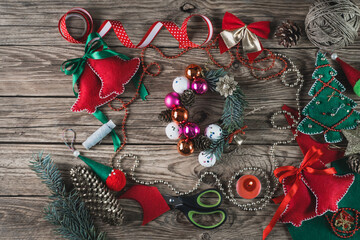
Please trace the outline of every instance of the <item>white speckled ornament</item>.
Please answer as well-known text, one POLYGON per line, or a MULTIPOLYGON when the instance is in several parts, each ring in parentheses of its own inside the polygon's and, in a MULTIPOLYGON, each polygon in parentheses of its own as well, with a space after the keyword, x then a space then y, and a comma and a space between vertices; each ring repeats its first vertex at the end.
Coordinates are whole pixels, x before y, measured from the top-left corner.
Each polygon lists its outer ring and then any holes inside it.
POLYGON ((190 88, 190 80, 185 77, 181 76, 182 77, 176 77, 173 82, 173 84, 172 86, 175 92, 181 94, 186 90, 190 88))
POLYGON ((181 128, 180 127, 177 123, 173 122, 172 122, 168 124, 165 130, 166 134, 169 139, 175 140, 179 138, 181 136, 182 132, 181 128))
POLYGON ((198 160, 201 165, 205 167, 210 167, 214 166, 216 162, 216 159, 215 155, 206 153, 207 152, 203 151, 199 153, 198 160))
POLYGON ((213 140, 217 140, 221 138, 222 132, 222 128, 219 126, 215 124, 210 124, 205 130, 205 135, 209 138, 213 140))

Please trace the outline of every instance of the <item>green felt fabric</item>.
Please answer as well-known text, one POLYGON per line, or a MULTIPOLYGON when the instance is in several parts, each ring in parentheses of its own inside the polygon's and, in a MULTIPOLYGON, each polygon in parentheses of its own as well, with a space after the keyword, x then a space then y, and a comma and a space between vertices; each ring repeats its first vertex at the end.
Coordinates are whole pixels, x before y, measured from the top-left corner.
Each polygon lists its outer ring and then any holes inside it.
MULTIPOLYGON (((344 129, 352 129, 356 127, 357 123, 360 119, 360 112, 355 111, 348 117, 349 114, 357 104, 351 99, 341 93, 341 92, 345 91, 345 87, 337 80, 333 79, 327 87, 323 88, 324 84, 318 80, 315 81, 309 92, 309 96, 314 96, 321 89, 320 93, 309 102, 302 111, 302 114, 310 118, 304 118, 302 122, 298 126, 298 130, 303 133, 308 135, 321 134, 329 128, 340 122, 342 122, 333 129, 339 130, 344 129), (336 91, 337 88, 340 92, 336 91), (346 119, 342 121, 345 117, 346 119)), ((312 79, 320 79, 327 84, 337 73, 330 65, 316 69, 313 73, 312 79)), ((326 142, 334 143, 342 141, 342 138, 340 132, 330 130, 324 134, 326 142)), ((328 61, 322 53, 318 52, 315 66, 329 65, 328 61)))
MULTIPOLYGON (((291 235, 294 240, 338 240, 343 239, 336 236, 333 232, 330 225, 324 216, 320 216, 310 220, 303 222, 302 227, 295 227, 291 224, 287 224, 288 229, 291 235)), ((360 203, 359 199, 360 195, 360 175, 355 173, 355 178, 354 182, 345 196, 338 204, 339 208, 344 207, 349 207, 360 211, 360 203)), ((342 175, 351 172, 346 163, 345 158, 336 161, 332 163, 332 166, 336 168, 338 175, 342 175)), ((360 239, 360 231, 357 231, 354 236, 348 239, 360 239)), ((326 213, 331 215, 331 213, 326 213)))

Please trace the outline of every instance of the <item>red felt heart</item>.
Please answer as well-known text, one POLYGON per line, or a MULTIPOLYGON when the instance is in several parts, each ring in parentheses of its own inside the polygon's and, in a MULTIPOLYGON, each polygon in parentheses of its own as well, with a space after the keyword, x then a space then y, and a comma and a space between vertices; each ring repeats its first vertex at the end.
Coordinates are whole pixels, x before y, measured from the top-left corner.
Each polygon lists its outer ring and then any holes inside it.
POLYGON ((140 58, 135 58, 128 60, 124 60, 117 56, 103 59, 88 59, 88 63, 93 72, 98 76, 101 81, 102 85, 99 94, 101 98, 106 98, 114 94, 119 95, 123 93, 125 89, 124 85, 125 85, 129 82, 139 69, 140 63, 140 58))
POLYGON ((112 94, 105 98, 100 98, 99 94, 101 87, 101 82, 97 75, 93 72, 87 63, 84 65, 84 70, 80 77, 78 81, 78 97, 71 109, 73 112, 77 112, 85 110, 91 114, 95 112, 97 107, 101 106, 106 103, 114 99, 118 94, 112 94))

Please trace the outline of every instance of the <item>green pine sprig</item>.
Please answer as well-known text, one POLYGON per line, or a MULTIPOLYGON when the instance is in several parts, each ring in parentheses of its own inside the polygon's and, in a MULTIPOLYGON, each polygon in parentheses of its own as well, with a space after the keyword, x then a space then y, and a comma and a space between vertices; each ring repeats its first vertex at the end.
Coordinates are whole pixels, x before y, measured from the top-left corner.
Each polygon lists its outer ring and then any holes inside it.
POLYGON ((228 139, 227 141, 229 134, 224 130, 223 129, 220 139, 213 140, 211 144, 209 149, 205 150, 208 155, 214 155, 218 161, 219 159, 220 161, 223 151, 224 153, 224 148, 228 147, 228 139))
POLYGON ((203 73, 204 77, 206 80, 208 84, 209 89, 214 92, 216 91, 216 84, 219 80, 220 77, 223 77, 228 73, 222 68, 218 69, 212 69, 203 73))
POLYGON ((222 117, 221 115, 222 127, 223 129, 230 133, 234 132, 234 131, 243 127, 244 117, 244 110, 247 105, 248 105, 244 98, 244 95, 241 90, 239 86, 237 86, 235 92, 234 90, 233 94, 228 96, 225 101, 223 112, 222 117))
POLYGON ((105 240, 107 235, 103 232, 98 232, 95 227, 89 212, 84 203, 80 199, 75 189, 69 192, 66 191, 64 183, 59 170, 49 155, 43 157, 42 152, 35 156, 34 156, 30 166, 33 171, 35 171, 50 190, 52 195, 49 198, 53 200, 45 209, 46 219, 53 224, 58 226, 57 231, 62 237, 73 240, 85 239, 88 240, 105 240))

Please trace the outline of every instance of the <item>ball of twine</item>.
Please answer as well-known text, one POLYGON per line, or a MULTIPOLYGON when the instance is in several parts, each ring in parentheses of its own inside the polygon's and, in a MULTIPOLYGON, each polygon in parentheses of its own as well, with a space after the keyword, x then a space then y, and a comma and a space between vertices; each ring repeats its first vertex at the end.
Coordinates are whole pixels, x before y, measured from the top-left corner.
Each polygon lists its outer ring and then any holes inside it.
POLYGON ((354 42, 354 41, 358 35, 357 31, 358 31, 360 24, 360 11, 357 5, 349 0, 316 0, 310 8, 305 20, 305 29, 308 39, 316 46, 322 49, 331 51, 345 47, 354 42))

